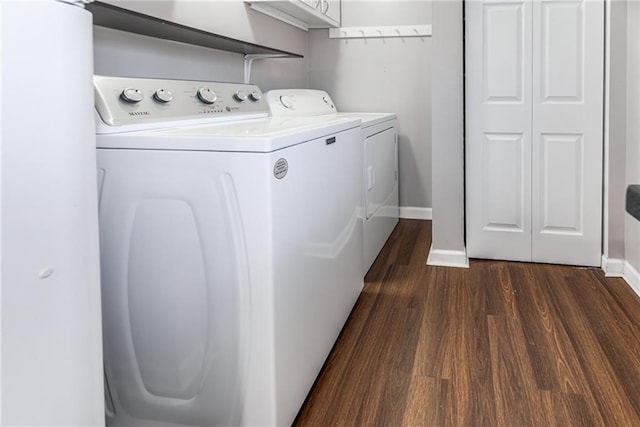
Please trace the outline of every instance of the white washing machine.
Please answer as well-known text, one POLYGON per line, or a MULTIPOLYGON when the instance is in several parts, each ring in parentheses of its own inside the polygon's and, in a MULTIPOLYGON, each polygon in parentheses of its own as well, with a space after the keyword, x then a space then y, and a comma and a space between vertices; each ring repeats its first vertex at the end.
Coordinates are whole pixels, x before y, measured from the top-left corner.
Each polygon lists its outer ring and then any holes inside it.
POLYGON ((359 162, 362 157, 358 120, 334 117, 269 119, 267 106, 257 86, 206 82, 95 77, 100 208, 100 224, 105 364, 107 384, 108 426, 143 426, 291 425, 363 287, 362 266, 361 177, 359 162))
POLYGON ((364 219, 364 246, 363 259, 364 275, 369 270, 399 220, 398 159, 398 133, 397 116, 393 113, 339 113, 330 97, 325 91, 302 89, 269 90, 265 95, 273 117, 297 117, 326 115, 338 117, 358 119, 362 121, 363 169, 363 203, 365 207, 363 215, 364 219))

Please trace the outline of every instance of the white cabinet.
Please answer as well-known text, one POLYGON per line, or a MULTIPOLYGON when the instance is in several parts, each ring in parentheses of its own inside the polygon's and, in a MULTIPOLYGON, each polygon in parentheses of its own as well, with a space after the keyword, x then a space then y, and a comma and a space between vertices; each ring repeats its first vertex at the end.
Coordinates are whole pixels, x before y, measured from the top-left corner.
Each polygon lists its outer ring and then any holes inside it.
POLYGON ((322 0, 321 3, 322 10, 326 17, 336 22, 336 27, 340 25, 341 17, 340 0, 322 0))
POLYGON ((304 30, 312 28, 319 28, 340 27, 340 0, 244 0, 253 9, 304 30))

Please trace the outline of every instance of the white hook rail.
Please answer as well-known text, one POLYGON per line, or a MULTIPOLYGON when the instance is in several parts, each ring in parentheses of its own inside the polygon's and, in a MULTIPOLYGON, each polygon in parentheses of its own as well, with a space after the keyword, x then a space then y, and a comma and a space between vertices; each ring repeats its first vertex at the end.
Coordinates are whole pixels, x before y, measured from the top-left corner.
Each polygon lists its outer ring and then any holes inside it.
POLYGON ((403 38, 408 37, 428 37, 432 35, 432 25, 404 25, 400 26, 373 26, 349 27, 329 28, 329 38, 384 38, 399 37, 403 38))

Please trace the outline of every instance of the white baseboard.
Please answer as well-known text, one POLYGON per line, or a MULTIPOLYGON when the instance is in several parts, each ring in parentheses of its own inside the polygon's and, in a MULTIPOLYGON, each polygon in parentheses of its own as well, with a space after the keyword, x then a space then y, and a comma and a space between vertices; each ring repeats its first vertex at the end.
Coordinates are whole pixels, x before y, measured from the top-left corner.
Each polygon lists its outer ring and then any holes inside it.
POLYGON ((405 219, 410 219, 431 220, 432 218, 432 208, 410 207, 400 207, 400 218, 405 219))
POLYGON ((426 264, 434 266, 440 266, 464 268, 469 268, 469 260, 466 254, 466 250, 459 251, 435 249, 431 246, 426 264))
POLYGON ((638 296, 640 296, 640 274, 629 262, 625 261, 623 276, 625 280, 638 296))
POLYGON ((607 277, 619 277, 623 278, 636 294, 640 297, 640 274, 628 261, 620 259, 610 259, 603 255, 602 258, 602 265, 601 267, 607 277))
POLYGON ((605 276, 612 277, 622 277, 625 261, 621 259, 613 259, 607 258, 604 254, 602 255, 601 268, 605 272, 605 276))

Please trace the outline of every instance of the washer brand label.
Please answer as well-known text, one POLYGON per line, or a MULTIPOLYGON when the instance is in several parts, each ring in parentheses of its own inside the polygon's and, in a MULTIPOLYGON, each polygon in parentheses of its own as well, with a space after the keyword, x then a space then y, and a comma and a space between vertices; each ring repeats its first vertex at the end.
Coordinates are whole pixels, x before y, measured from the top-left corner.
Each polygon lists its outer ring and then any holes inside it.
POLYGON ((131 116, 149 116, 150 114, 149 112, 145 111, 135 111, 127 113, 131 116))
POLYGON ((280 158, 275 162, 273 170, 274 175, 276 179, 280 179, 284 178, 287 174, 288 170, 288 163, 286 159, 282 158, 280 158))

